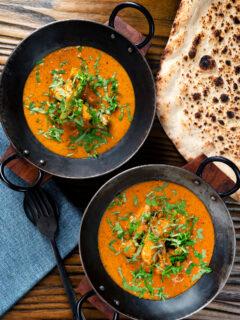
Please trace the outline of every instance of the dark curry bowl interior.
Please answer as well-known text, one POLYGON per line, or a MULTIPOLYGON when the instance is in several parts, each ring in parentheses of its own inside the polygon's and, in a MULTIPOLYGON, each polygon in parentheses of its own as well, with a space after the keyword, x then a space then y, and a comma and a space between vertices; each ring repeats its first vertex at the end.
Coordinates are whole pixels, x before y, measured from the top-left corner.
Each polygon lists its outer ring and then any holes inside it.
POLYGON ((179 319, 187 316, 201 309, 213 299, 222 288, 230 274, 234 258, 235 250, 235 235, 232 220, 228 211, 224 203, 213 188, 200 178, 186 170, 180 168, 164 165, 149 165, 128 170, 116 176, 107 182, 95 195, 85 211, 80 230, 79 241, 80 254, 85 271, 94 289, 101 298, 121 313, 131 318, 149 320, 162 320, 179 319), (214 250, 210 265, 212 269, 212 273, 204 274, 199 281, 185 292, 173 298, 161 301, 141 299, 123 290, 112 280, 103 267, 98 250, 98 231, 101 219, 107 207, 116 195, 131 186, 138 183, 152 180, 163 180, 173 182, 181 185, 192 191, 205 205, 210 214, 214 226, 215 238, 214 250), (105 290, 100 290, 100 286, 104 286, 105 290), (199 180, 199 184, 194 183, 195 180, 199 180), (215 202, 210 196, 215 196, 215 202), (119 301, 118 306, 115 301, 119 301))
POLYGON ((120 166, 132 157, 137 151, 145 140, 151 128, 155 113, 155 89, 153 77, 149 66, 145 59, 137 48, 125 37, 113 29, 98 23, 80 20, 68 20, 52 23, 41 28, 34 32, 20 43, 8 60, 3 71, 0 88, 0 116, 3 127, 10 140, 18 152, 22 154, 25 149, 29 150, 29 154, 27 160, 38 167, 41 159, 46 161, 45 166, 41 169, 54 175, 70 178, 88 178, 104 174, 120 166), (61 156, 50 151, 41 144, 34 136, 30 130, 26 122, 23 110, 22 101, 23 91, 26 79, 37 61, 41 59, 51 52, 63 47, 81 45, 94 47, 106 52, 115 58, 124 68, 130 77, 134 88, 136 105, 133 121, 127 133, 121 141, 113 148, 99 156, 98 159, 87 158, 83 159, 74 159, 61 156), (128 52, 129 47, 132 47, 132 52, 128 52), (114 32, 115 38, 110 37, 114 32))

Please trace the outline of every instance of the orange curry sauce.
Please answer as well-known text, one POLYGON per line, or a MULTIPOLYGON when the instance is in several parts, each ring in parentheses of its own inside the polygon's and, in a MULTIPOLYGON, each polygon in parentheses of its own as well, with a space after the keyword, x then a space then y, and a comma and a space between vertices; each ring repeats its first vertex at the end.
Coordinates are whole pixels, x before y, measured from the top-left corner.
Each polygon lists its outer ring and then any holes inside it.
MULTIPOLYGON (((129 221, 123 218, 127 215, 132 216, 136 216, 140 209, 146 207, 146 195, 154 189, 163 185, 164 181, 150 181, 135 185, 124 191, 121 195, 125 197, 121 199, 122 204, 116 204, 106 210, 102 218, 99 229, 98 238, 98 244, 101 260, 106 270, 111 277, 119 286, 137 296, 140 294, 127 289, 119 272, 119 266, 121 269, 122 275, 130 285, 134 285, 132 272, 142 265, 141 255, 138 256, 138 260, 134 263, 129 263, 121 248, 121 240, 116 238, 116 232, 114 232, 113 227, 118 220, 123 230, 129 230, 129 221), (114 248, 115 252, 112 251, 111 246, 114 248), (115 241, 109 245, 115 238, 115 241)), ((186 271, 192 263, 200 264, 199 258, 195 257, 194 250, 202 254, 204 252, 202 261, 206 267, 209 265, 212 255, 214 247, 214 228, 210 216, 203 203, 190 191, 184 187, 173 183, 167 182, 167 186, 164 190, 170 204, 184 199, 186 205, 185 209, 188 215, 199 218, 194 225, 192 237, 195 241, 193 247, 189 246, 189 255, 183 263, 183 271, 176 274, 171 274, 169 279, 166 276, 162 282, 162 275, 153 271, 153 280, 152 287, 157 288, 163 288, 164 298, 170 298, 178 295, 182 293, 192 286, 197 280, 192 281, 192 277, 200 272, 200 266, 194 266, 188 276, 186 271)), ((142 298, 151 299, 159 299, 159 297, 153 296, 149 292, 145 292, 142 298)), ((154 191, 158 196, 161 192, 154 191)), ((149 270, 149 268, 144 267, 143 270, 149 270)), ((113 200, 118 202, 118 197, 113 200)))
MULTIPOLYGON (((79 68, 84 58, 88 67, 89 73, 95 75, 96 71, 94 64, 98 60, 98 65, 99 75, 103 78, 107 79, 112 77, 115 72, 118 83, 118 104, 121 106, 129 103, 129 111, 131 119, 133 119, 135 107, 135 99, 134 90, 130 79, 127 73, 118 61, 103 51, 90 47, 84 46, 80 52, 77 47, 68 47, 57 50, 44 57, 44 63, 35 66, 29 75, 25 85, 23 96, 23 101, 25 105, 29 105, 29 102, 36 104, 43 101, 48 101, 50 98, 42 93, 49 93, 49 86, 52 82, 53 74, 50 72, 55 69, 66 71, 61 75, 64 81, 68 79, 72 68, 79 68), (68 61, 61 66, 60 65, 63 61, 68 61), (36 74, 36 73, 38 73, 38 80, 36 74)), ((76 151, 69 150, 68 145, 70 141, 69 136, 77 136, 77 131, 76 133, 71 122, 65 122, 63 125, 64 132, 61 136, 61 142, 46 138, 41 132, 46 132, 49 126, 46 114, 37 113, 33 114, 27 107, 24 107, 24 113, 28 124, 35 137, 48 149, 57 154, 74 158, 81 158, 89 156, 83 146, 79 146, 76 151)), ((100 146, 96 151, 100 154, 114 147, 125 135, 131 124, 127 110, 124 108, 124 114, 121 121, 121 110, 117 109, 110 117, 109 128, 109 132, 113 137, 106 137, 107 143, 100 146)))

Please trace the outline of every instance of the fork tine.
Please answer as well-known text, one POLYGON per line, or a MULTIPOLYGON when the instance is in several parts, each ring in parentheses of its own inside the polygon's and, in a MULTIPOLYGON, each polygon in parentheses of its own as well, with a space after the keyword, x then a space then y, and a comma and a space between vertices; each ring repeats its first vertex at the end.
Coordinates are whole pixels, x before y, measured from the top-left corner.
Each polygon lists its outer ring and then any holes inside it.
POLYGON ((47 208, 45 204, 44 200, 41 195, 42 194, 41 192, 41 188, 36 188, 34 189, 33 190, 33 195, 38 206, 39 206, 41 215, 46 216, 44 217, 48 217, 49 215, 47 208))
POLYGON ((30 208, 30 210, 32 214, 34 220, 38 219, 39 217, 39 207, 34 198, 32 194, 32 190, 29 190, 27 193, 26 191, 25 198, 30 208))
POLYGON ((48 195, 46 194, 42 188, 39 188, 39 196, 40 194, 45 206, 48 213, 48 216, 53 215, 54 215, 54 210, 52 204, 50 203, 48 195))
POLYGON ((45 207, 42 200, 41 199, 38 195, 37 189, 33 189, 31 192, 31 198, 36 208, 37 212, 37 216, 38 220, 41 216, 47 216, 46 208, 45 207))

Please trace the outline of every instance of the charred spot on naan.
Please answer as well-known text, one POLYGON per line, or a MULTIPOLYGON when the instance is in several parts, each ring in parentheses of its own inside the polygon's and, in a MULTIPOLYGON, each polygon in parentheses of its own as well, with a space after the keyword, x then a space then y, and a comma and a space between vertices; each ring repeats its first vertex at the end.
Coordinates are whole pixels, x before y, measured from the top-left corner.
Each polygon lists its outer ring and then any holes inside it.
POLYGON ((189 58, 191 59, 195 58, 197 52, 197 48, 200 43, 202 35, 203 34, 198 34, 194 39, 192 43, 192 45, 188 53, 189 58))
POLYGON ((205 55, 201 57, 199 64, 200 69, 203 71, 208 71, 214 69, 216 66, 216 61, 209 55, 205 55))

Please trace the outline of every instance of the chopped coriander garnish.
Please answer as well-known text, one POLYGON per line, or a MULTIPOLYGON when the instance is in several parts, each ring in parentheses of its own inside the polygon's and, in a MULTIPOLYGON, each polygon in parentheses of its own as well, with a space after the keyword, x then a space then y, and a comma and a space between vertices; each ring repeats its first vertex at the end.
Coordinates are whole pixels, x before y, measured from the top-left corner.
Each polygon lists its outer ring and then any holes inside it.
POLYGON ((36 70, 36 75, 37 83, 40 83, 39 73, 39 69, 36 70))
POLYGON ((101 57, 101 55, 100 53, 93 67, 95 69, 98 67, 99 61, 101 57))
POLYGON ((81 52, 83 47, 82 46, 78 46, 78 51, 80 51, 81 52))
POLYGON ((50 127, 49 126, 48 131, 47 131, 42 135, 48 139, 52 139, 58 142, 61 142, 61 136, 63 132, 63 129, 55 127, 50 127))
POLYGON ((122 212, 119 211, 115 211, 117 212, 112 212, 111 215, 118 215, 122 212))
POLYGON ((123 250, 125 253, 131 249, 133 247, 129 246, 126 246, 123 250))
POLYGON ((138 207, 138 200, 136 195, 133 195, 134 205, 134 206, 138 207))
POLYGON ((117 252, 112 245, 114 243, 118 240, 116 239, 112 240, 111 243, 110 241, 108 245, 111 250, 115 253, 117 253, 117 252))
POLYGON ((121 113, 119 119, 121 121, 122 121, 124 113, 124 111, 122 107, 121 107, 120 111, 121 109, 121 113))
POLYGON ((124 221, 128 221, 129 220, 129 216, 127 214, 122 217, 119 217, 119 220, 124 221))
POLYGON ((129 122, 133 122, 132 121, 131 115, 129 107, 125 108, 127 109, 127 111, 129 122))
POLYGON ((35 63, 35 66, 37 66, 44 63, 44 59, 40 60, 35 63))
POLYGON ((40 130, 35 134, 39 135, 44 133, 45 132, 41 129, 37 129, 40 130))
POLYGON ((50 73, 53 75, 54 74, 59 74, 57 75, 64 74, 67 72, 64 70, 60 70, 54 69, 53 71, 52 69, 50 73))
POLYGON ((197 234, 196 239, 200 239, 198 240, 202 241, 204 237, 202 234, 203 228, 199 228, 197 231, 197 234))
POLYGON ((65 64, 69 62, 69 60, 64 60, 66 61, 61 62, 59 66, 61 67, 65 64))

